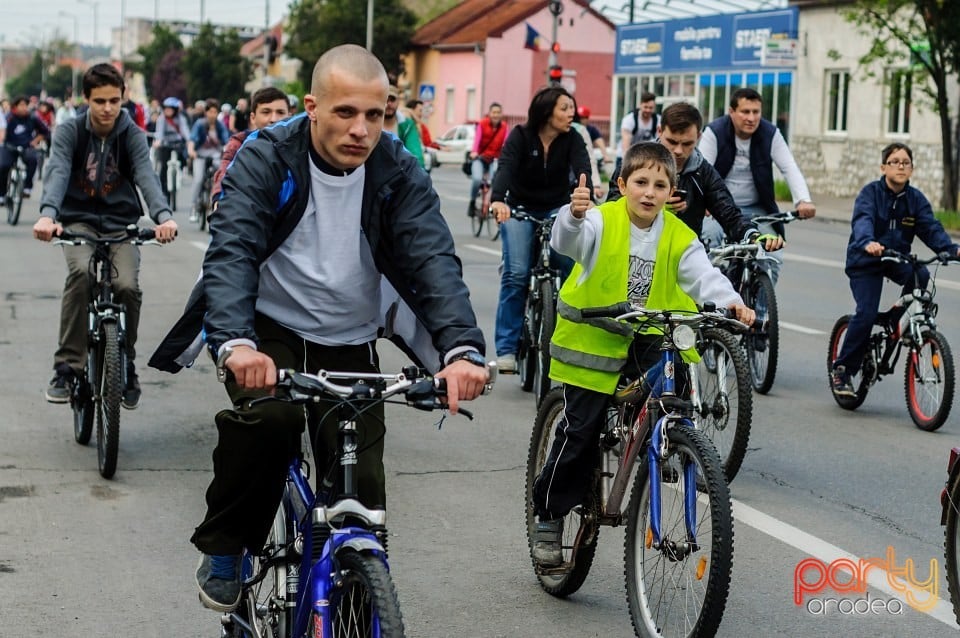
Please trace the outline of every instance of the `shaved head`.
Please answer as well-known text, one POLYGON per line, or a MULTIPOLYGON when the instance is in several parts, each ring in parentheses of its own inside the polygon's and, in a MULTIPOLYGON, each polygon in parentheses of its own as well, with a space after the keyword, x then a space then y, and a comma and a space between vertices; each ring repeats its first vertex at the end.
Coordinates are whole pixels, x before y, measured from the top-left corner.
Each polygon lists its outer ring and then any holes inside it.
POLYGON ((345 44, 333 48, 324 53, 318 60, 314 68, 311 81, 311 93, 318 97, 324 95, 328 88, 331 73, 337 70, 347 74, 363 82, 382 81, 385 93, 388 86, 388 79, 384 68, 380 61, 366 49, 358 45, 352 44, 345 44))

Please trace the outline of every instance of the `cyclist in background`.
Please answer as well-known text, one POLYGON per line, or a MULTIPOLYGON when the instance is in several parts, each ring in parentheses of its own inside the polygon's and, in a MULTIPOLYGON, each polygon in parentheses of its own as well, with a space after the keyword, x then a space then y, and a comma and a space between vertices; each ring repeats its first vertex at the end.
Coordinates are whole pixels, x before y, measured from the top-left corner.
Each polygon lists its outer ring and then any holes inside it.
MULTIPOLYGON (((476 322, 453 242, 429 178, 394 136, 380 134, 389 90, 386 72, 375 56, 358 45, 341 45, 322 54, 313 71, 311 93, 303 97, 304 114, 251 135, 236 155, 223 180, 218 212, 211 220, 211 241, 204 257, 202 279, 185 315, 163 342, 150 365, 173 372, 183 365, 184 348, 202 333, 210 353, 232 376, 225 385, 234 409, 221 410, 215 418, 220 436, 214 455, 214 478, 207 492, 207 513, 191 540, 203 554, 196 575, 203 605, 221 612, 232 610, 240 602, 240 551, 262 547, 281 499, 288 463, 298 450, 305 419, 303 407, 274 401, 248 406, 248 399, 268 395, 276 382, 278 368, 377 372, 376 340, 383 329, 403 335, 402 326, 383 324, 383 313, 417 322, 421 329, 417 360, 446 379, 450 410, 456 412, 459 402, 478 397, 489 377, 483 361, 484 337, 476 322)), ((357 416, 361 440, 357 453, 358 499, 367 507, 384 506, 386 495, 383 462, 383 408, 379 406, 357 416)), ((336 418, 318 406, 307 419, 317 452, 318 480, 336 452, 336 418)))
MULTIPOLYGON (((813 217, 816 211, 803 176, 782 135, 775 125, 761 118, 762 96, 754 89, 742 88, 732 94, 728 114, 711 122, 704 131, 699 143, 699 149, 705 159, 714 166, 726 183, 735 203, 747 218, 780 213, 775 194, 773 170, 774 162, 785 178, 793 196, 798 216, 803 219, 813 217)), ((719 225, 710 220, 705 222, 702 237, 713 245, 718 245, 722 240, 722 232, 719 225)), ((783 256, 776 252, 770 255, 769 272, 772 282, 776 284, 782 265, 783 256)), ((783 235, 782 225, 761 224, 760 228, 765 232, 783 235)))
POLYGON ((485 171, 491 184, 497 169, 498 163, 508 132, 508 125, 503 121, 502 106, 498 103, 492 102, 488 110, 488 114, 477 123, 473 144, 469 156, 472 161, 471 166, 471 178, 470 197, 468 207, 468 216, 474 216, 475 201, 480 189, 485 171))
MULTIPOLYGON (((856 396, 850 377, 858 372, 866 351, 870 333, 878 315, 884 278, 904 286, 902 294, 912 292, 913 284, 913 265, 880 261, 884 249, 892 249, 902 253, 910 253, 913 240, 916 236, 935 253, 947 252, 960 256, 960 245, 953 242, 933 213, 931 204, 921 191, 909 184, 914 169, 912 150, 903 143, 892 143, 881 151, 881 178, 866 185, 855 200, 847 249, 845 270, 857 308, 848 325, 845 338, 831 371, 831 389, 837 396, 856 396)), ((921 267, 918 284, 926 290, 930 275, 926 267, 921 267)))
MULTIPOLYGON (((512 207, 523 206, 528 214, 540 219, 549 217, 570 200, 571 185, 570 175, 591 174, 591 160, 581 137, 572 127, 575 108, 572 96, 563 87, 547 87, 535 94, 528 109, 527 122, 511 130, 504 145, 491 189, 491 206, 501 227, 503 262, 495 328, 495 340, 498 368, 505 373, 515 373, 517 369, 516 355, 519 349, 524 311, 536 237, 534 222, 510 219, 512 207)), ((572 265, 566 257, 558 256, 558 266, 565 277, 572 265)))
POLYGON ((658 362, 663 335, 624 333, 615 327, 579 317, 582 308, 611 305, 625 300, 652 309, 697 311, 697 303, 712 302, 735 311, 737 319, 750 325, 754 319, 753 311, 747 308, 728 280, 708 259, 703 246, 693 231, 663 208, 676 183, 676 167, 671 152, 659 144, 651 142, 632 145, 624 157, 619 186, 625 197, 594 209, 585 173, 581 175, 569 205, 563 207, 552 230, 551 245, 556 250, 577 262, 560 292, 558 304, 568 310, 559 313, 551 344, 550 378, 563 384, 564 410, 548 457, 533 487, 533 505, 538 518, 532 551, 534 559, 545 568, 562 564, 561 540, 564 516, 582 500, 596 465, 595 446, 623 368, 640 375, 658 362))
MULTIPOLYGON (((142 212, 137 191, 139 187, 156 224, 156 238, 163 243, 174 240, 177 228, 151 165, 145 136, 121 106, 124 80, 111 64, 96 64, 83 74, 82 88, 89 107, 86 113, 58 126, 45 173, 39 220, 33 226, 34 238, 47 242, 66 229, 87 234, 112 237, 125 235, 128 224, 136 224, 142 212)), ((87 350, 87 306, 91 294, 89 264, 93 246, 63 246, 68 272, 62 297, 58 351, 54 355, 55 374, 46 391, 47 401, 54 403, 67 403, 73 382, 82 376, 87 350)), ((122 393, 122 405, 129 410, 139 405, 141 391, 134 364, 142 294, 139 287, 139 248, 123 242, 110 248, 115 270, 114 284, 117 301, 126 307, 128 382, 122 393)))
POLYGON ((214 176, 211 191, 211 198, 215 209, 221 189, 221 182, 226 171, 240 147, 251 133, 289 117, 290 104, 287 95, 275 87, 264 87, 256 91, 251 98, 252 106, 249 121, 249 129, 234 134, 229 140, 222 154, 219 167, 214 176))
POLYGON ((163 112, 162 116, 158 118, 154 134, 154 147, 157 151, 158 170, 162 191, 165 197, 169 197, 167 173, 168 165, 172 152, 176 151, 181 158, 185 160, 186 147, 190 134, 186 118, 181 112, 181 103, 179 99, 174 97, 168 97, 162 102, 163 112))
POLYGON ((12 109, 6 119, 6 135, 4 144, 0 149, 0 202, 4 202, 8 176, 12 167, 21 153, 17 151, 18 147, 22 148, 22 158, 26 166, 26 173, 22 197, 26 198, 31 195, 38 162, 36 146, 40 141, 45 140, 49 143, 51 132, 41 119, 29 112, 29 102, 27 96, 17 96, 12 102, 12 109))
POLYGON ((228 142, 229 134, 227 128, 218 117, 219 105, 216 99, 206 99, 205 117, 198 120, 193 125, 188 142, 188 155, 193 161, 193 180, 191 198, 192 206, 189 221, 193 222, 197 221, 197 211, 200 206, 199 200, 203 189, 204 176, 207 163, 218 163, 220 159, 224 146, 228 142))
POLYGON ((406 149, 417 159, 420 166, 424 167, 423 149, 417 125, 413 118, 403 113, 399 106, 399 91, 396 86, 390 85, 388 93, 388 100, 383 121, 383 130, 388 131, 400 139, 406 149))

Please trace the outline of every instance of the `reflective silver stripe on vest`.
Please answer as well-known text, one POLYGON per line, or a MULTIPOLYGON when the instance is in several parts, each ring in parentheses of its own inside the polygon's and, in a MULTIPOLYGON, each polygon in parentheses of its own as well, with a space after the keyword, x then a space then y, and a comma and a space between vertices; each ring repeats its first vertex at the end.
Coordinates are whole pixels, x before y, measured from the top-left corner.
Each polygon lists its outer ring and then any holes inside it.
POLYGON ((592 318, 583 318, 580 310, 561 299, 557 300, 557 311, 559 316, 567 320, 575 323, 584 324, 601 329, 621 336, 632 337, 635 332, 634 328, 629 325, 611 318, 602 317, 592 318))
POLYGON ((619 358, 588 354, 559 346, 555 343, 550 343, 550 354, 552 358, 564 363, 580 367, 603 372, 619 372, 627 361, 627 357, 619 358))

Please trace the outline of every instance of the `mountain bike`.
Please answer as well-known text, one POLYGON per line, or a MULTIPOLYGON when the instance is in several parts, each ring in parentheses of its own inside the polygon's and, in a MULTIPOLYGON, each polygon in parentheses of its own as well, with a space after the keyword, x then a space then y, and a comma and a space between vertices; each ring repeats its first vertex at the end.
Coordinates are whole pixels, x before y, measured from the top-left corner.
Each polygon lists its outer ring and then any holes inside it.
POLYGON ((18 224, 23 201, 23 192, 27 169, 23 159, 24 147, 18 146, 6 145, 6 150, 16 155, 16 159, 9 171, 5 192, 7 212, 7 221, 9 225, 14 226, 18 224))
MULTIPOLYGON (((934 301, 936 290, 936 269, 931 273, 929 290, 919 288, 918 277, 921 267, 937 262, 942 265, 960 261, 956 256, 945 253, 925 259, 888 249, 882 253, 882 260, 911 265, 913 272, 913 287, 911 291, 899 297, 888 311, 878 313, 860 369, 850 378, 856 396, 839 396, 831 392, 839 407, 853 411, 863 403, 871 387, 886 375, 892 374, 902 352, 906 351, 904 377, 904 387, 907 409, 916 427, 926 431, 934 431, 943 425, 951 410, 955 387, 955 369, 951 349, 944 335, 937 330, 936 321, 938 306, 934 301)), ((852 315, 844 315, 837 320, 831 332, 827 356, 827 368, 828 376, 839 353, 852 315)))
POLYGON ((490 209, 490 193, 491 185, 486 173, 481 182, 473 207, 473 214, 471 217, 471 228, 475 237, 480 237, 484 227, 486 227, 488 236, 493 240, 499 238, 499 223, 497 223, 495 216, 490 209))
MULTIPOLYGON (((387 560, 385 515, 384 509, 369 509, 356 500, 356 452, 360 438, 355 417, 373 405, 386 402, 399 403, 426 411, 446 408, 438 399, 445 395, 445 381, 427 376, 414 365, 394 374, 319 371, 316 375, 280 370, 275 394, 252 402, 277 400, 300 404, 334 400, 338 424, 337 466, 341 474, 341 493, 335 493, 334 481, 318 481, 323 488, 315 495, 310 486, 310 467, 302 454, 290 462, 285 491, 264 547, 242 555, 242 590, 239 608, 221 617, 221 636, 234 638, 365 637, 397 638, 404 636, 403 620, 387 560)), ((492 364, 485 394, 491 390, 496 377, 496 366, 492 364)), ((472 414, 460 407, 459 413, 472 419, 472 414)))
POLYGON ((518 370, 521 378, 521 388, 525 391, 533 391, 538 407, 551 387, 549 375, 550 363, 550 344, 556 324, 556 308, 558 292, 562 283, 560 270, 551 264, 550 237, 555 215, 540 219, 529 214, 521 206, 511 209, 511 217, 520 221, 529 221, 536 225, 535 236, 534 259, 530 274, 517 359, 518 370))
POLYGON ((202 177, 203 181, 198 203, 196 201, 196 213, 198 226, 201 231, 206 230, 208 219, 208 215, 212 208, 211 195, 214 175, 217 169, 215 163, 220 158, 204 157, 204 172, 202 177))
POLYGON ((954 446, 950 451, 947 471, 948 477, 940 496, 941 508, 941 525, 945 526, 945 539, 944 544, 946 579, 951 602, 958 621, 960 623, 960 462, 960 448, 954 446))
MULTIPOLYGON (((565 597, 579 590, 593 563, 601 525, 616 526, 626 523, 624 555, 627 599, 632 623, 637 636, 713 636, 721 621, 729 589, 733 552, 733 523, 729 490, 716 449, 689 416, 693 405, 677 395, 675 366, 680 364, 678 352, 696 345, 695 326, 708 321, 746 327, 716 311, 691 312, 649 310, 623 303, 608 307, 582 309, 583 317, 605 317, 634 322, 639 328, 656 326, 663 331, 660 362, 636 379, 623 378, 610 401, 606 423, 600 436, 596 471, 583 503, 569 512, 564 521, 562 545, 565 563, 556 568, 544 568, 532 561, 541 587, 552 596, 565 597), (621 504, 632 476, 632 493, 625 511, 621 504)), ((525 503, 527 532, 532 558, 536 523, 532 502, 534 483, 548 457, 565 406, 562 388, 553 388, 541 404, 533 429, 527 462, 525 503)))
MULTIPOLYGON (((709 249, 708 253, 713 264, 722 270, 731 280, 747 306, 755 310, 758 320, 741 338, 751 372, 753 389, 759 394, 769 393, 775 379, 779 355, 779 312, 774 286, 767 269, 773 260, 755 240, 745 242, 729 244, 709 249)), ((787 224, 800 218, 794 210, 773 215, 759 216, 752 218, 757 223, 787 224)))
POLYGON ((157 171, 160 177, 161 183, 165 188, 165 194, 172 211, 176 211, 176 200, 177 192, 180 188, 182 179, 182 163, 180 158, 185 148, 181 145, 161 145, 157 154, 157 171), (167 159, 163 161, 163 155, 166 151, 170 151, 167 159))
POLYGON ((82 377, 71 384, 70 404, 73 412, 75 440, 82 445, 88 444, 92 434, 93 422, 96 416, 98 461, 99 472, 105 479, 113 478, 117 464, 122 391, 127 385, 128 368, 126 350, 126 310, 124 305, 114 301, 113 281, 114 271, 110 247, 122 243, 128 243, 139 246, 148 244, 161 245, 154 238, 154 230, 129 225, 125 236, 118 237, 101 237, 65 230, 52 243, 56 245, 91 245, 94 249, 90 262, 90 273, 94 278, 88 310, 88 336, 87 355, 82 377))

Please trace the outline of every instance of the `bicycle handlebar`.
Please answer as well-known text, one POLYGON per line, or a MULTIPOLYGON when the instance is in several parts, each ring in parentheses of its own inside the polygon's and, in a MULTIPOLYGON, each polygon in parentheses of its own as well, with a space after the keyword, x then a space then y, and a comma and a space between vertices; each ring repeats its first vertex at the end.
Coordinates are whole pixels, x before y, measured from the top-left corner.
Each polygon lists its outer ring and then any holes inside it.
POLYGON ((706 303, 700 311, 673 310, 659 310, 649 309, 627 302, 621 302, 609 306, 584 308, 580 311, 583 318, 613 318, 620 321, 627 321, 677 325, 683 324, 698 325, 702 323, 710 323, 731 327, 740 332, 748 330, 749 326, 730 316, 731 312, 726 308, 718 308, 712 303, 706 303))
POLYGON ((799 216, 797 210, 792 210, 770 215, 754 216, 749 220, 756 222, 774 222, 789 223, 793 221, 807 219, 799 216))
POLYGON ((155 230, 151 228, 141 228, 131 223, 126 229, 126 235, 121 237, 100 237, 65 229, 51 242, 57 245, 63 244, 78 245, 86 244, 101 245, 109 245, 128 242, 138 245, 149 244, 160 244, 155 238, 155 230))
POLYGON ((535 217, 528 213, 526 211, 521 205, 517 207, 511 207, 511 217, 520 221, 531 221, 541 226, 552 225, 556 218, 556 213, 552 214, 544 218, 535 217))
POLYGON ((893 249, 884 249, 881 255, 881 261, 890 261, 898 263, 908 263, 920 266, 939 262, 943 265, 953 262, 960 262, 960 257, 945 251, 939 253, 927 259, 920 259, 914 254, 906 254, 893 249))

